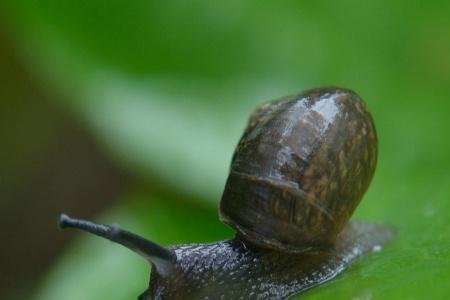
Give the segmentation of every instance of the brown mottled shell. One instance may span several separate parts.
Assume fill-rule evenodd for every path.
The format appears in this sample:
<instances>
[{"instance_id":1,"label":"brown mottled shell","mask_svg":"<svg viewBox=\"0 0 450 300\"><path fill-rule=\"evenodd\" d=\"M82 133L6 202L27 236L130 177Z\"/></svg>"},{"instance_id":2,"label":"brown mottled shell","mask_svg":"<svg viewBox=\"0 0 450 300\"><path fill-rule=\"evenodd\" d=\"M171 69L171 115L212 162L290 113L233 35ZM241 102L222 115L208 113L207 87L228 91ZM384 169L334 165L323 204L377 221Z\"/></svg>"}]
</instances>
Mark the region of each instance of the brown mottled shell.
<instances>
[{"instance_id":1,"label":"brown mottled shell","mask_svg":"<svg viewBox=\"0 0 450 300\"><path fill-rule=\"evenodd\" d=\"M310 90L301 94L279 99L261 106L252 114L247 127L234 153L229 174L220 206L221 219L235 229L239 235L261 246L289 251L302 251L313 248L322 248L331 246L346 224L368 187L375 170L377 159L377 138L372 118L361 98L354 92L346 89L330 87Z\"/></svg>"}]
</instances>

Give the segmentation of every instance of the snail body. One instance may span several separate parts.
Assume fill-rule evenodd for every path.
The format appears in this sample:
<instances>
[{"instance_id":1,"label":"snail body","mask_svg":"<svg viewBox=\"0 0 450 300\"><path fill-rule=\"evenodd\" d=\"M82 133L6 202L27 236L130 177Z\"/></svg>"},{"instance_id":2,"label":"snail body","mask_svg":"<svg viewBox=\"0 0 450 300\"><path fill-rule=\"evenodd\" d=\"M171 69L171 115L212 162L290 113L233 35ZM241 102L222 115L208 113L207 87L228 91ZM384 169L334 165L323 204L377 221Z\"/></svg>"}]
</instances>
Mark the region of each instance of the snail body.
<instances>
[{"instance_id":1,"label":"snail body","mask_svg":"<svg viewBox=\"0 0 450 300\"><path fill-rule=\"evenodd\" d=\"M122 229L70 218L64 214L59 217L60 228L72 227L81 229L121 244L141 254L151 262L153 269L150 280L150 287L138 299L285 299L333 278L359 257L368 253L392 238L392 231L386 226L348 221L368 187L375 171L377 156L377 138L372 118L361 99L351 90L330 87L311 90L298 95L282 98L260 106L252 115L233 156L230 171L220 205L220 217L223 222L231 226L237 233L233 239L209 244L194 244L163 247Z\"/></svg>"}]
</instances>

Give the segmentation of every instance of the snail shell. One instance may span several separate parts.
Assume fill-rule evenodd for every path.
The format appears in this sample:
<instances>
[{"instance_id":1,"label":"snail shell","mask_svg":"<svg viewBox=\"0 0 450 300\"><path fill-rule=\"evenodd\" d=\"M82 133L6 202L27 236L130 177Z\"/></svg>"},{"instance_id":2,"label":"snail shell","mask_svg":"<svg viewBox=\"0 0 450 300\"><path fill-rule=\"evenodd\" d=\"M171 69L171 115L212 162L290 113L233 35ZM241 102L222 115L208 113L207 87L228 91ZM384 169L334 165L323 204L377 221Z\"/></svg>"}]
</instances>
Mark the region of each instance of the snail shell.
<instances>
[{"instance_id":1,"label":"snail shell","mask_svg":"<svg viewBox=\"0 0 450 300\"><path fill-rule=\"evenodd\" d=\"M304 251L311 248L321 248L330 247L349 219L368 187L374 173L377 159L377 138L372 118L365 105L358 95L347 89L330 87L310 90L301 94L283 98L260 106L253 114L233 156L230 172L220 206L220 218L235 229L239 235L261 246L289 251Z\"/></svg>"}]
</instances>

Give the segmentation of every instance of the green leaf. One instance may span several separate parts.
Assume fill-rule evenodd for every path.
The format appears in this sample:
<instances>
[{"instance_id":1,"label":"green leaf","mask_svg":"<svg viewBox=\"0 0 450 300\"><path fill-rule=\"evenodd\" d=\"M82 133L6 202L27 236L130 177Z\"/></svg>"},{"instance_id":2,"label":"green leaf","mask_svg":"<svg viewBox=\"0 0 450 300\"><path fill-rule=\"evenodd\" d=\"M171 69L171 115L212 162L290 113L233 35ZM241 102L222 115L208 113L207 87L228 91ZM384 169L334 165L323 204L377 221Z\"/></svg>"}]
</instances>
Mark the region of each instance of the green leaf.
<instances>
[{"instance_id":1,"label":"green leaf","mask_svg":"<svg viewBox=\"0 0 450 300\"><path fill-rule=\"evenodd\" d=\"M207 205L216 205L223 187L232 152L251 110L257 103L319 85L342 85L356 90L367 102L374 116L380 143L379 166L372 186L356 214L358 218L391 224L398 229L398 238L383 250L364 259L335 280L303 295L307 299L442 299L450 292L445 282L450 280L450 209L448 200L450 195L450 141L447 137L450 126L450 76L450 35L449 2L376 1L371 3L354 1L289 2L231 1L211 3L207 1L136 1L129 3L94 0L87 2L37 1L9 1L8 6L16 25L18 44L36 77L62 94L61 103L83 121L112 156L129 170L149 182L157 181L178 191L187 199L206 200ZM42 286L37 299L69 299L64 296L73 291L74 299L126 299L133 297L147 279L145 270L134 259L85 237L61 261ZM192 218L187 217L197 208L168 209L170 197L152 194L151 209L133 209L123 205L115 209L114 220L122 223L147 221L150 228L158 227L158 218L167 218L164 231L147 233L156 240L172 243L222 237L222 225L208 226L216 217L216 211L206 209ZM185 231L195 219L195 235ZM139 232L148 227L135 225ZM88 276L89 272L95 272L95 280Z\"/></svg>"}]
</instances>

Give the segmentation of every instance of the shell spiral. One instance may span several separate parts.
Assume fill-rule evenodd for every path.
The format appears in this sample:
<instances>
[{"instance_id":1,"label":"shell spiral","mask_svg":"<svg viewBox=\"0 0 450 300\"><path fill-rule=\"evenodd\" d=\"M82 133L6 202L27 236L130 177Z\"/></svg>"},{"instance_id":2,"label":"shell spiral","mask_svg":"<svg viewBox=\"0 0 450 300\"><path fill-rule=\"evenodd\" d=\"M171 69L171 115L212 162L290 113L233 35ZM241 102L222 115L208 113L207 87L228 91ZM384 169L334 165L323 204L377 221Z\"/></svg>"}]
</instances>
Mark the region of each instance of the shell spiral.
<instances>
[{"instance_id":1,"label":"shell spiral","mask_svg":"<svg viewBox=\"0 0 450 300\"><path fill-rule=\"evenodd\" d=\"M372 118L361 98L351 90L331 87L310 90L300 94L279 99L262 105L253 113L233 155L230 171L220 205L220 218L235 229L239 235L254 243L264 247L296 252L314 248L325 248L333 244L337 236L342 230L368 188L375 170L377 159L377 138Z\"/></svg>"}]
</instances>

